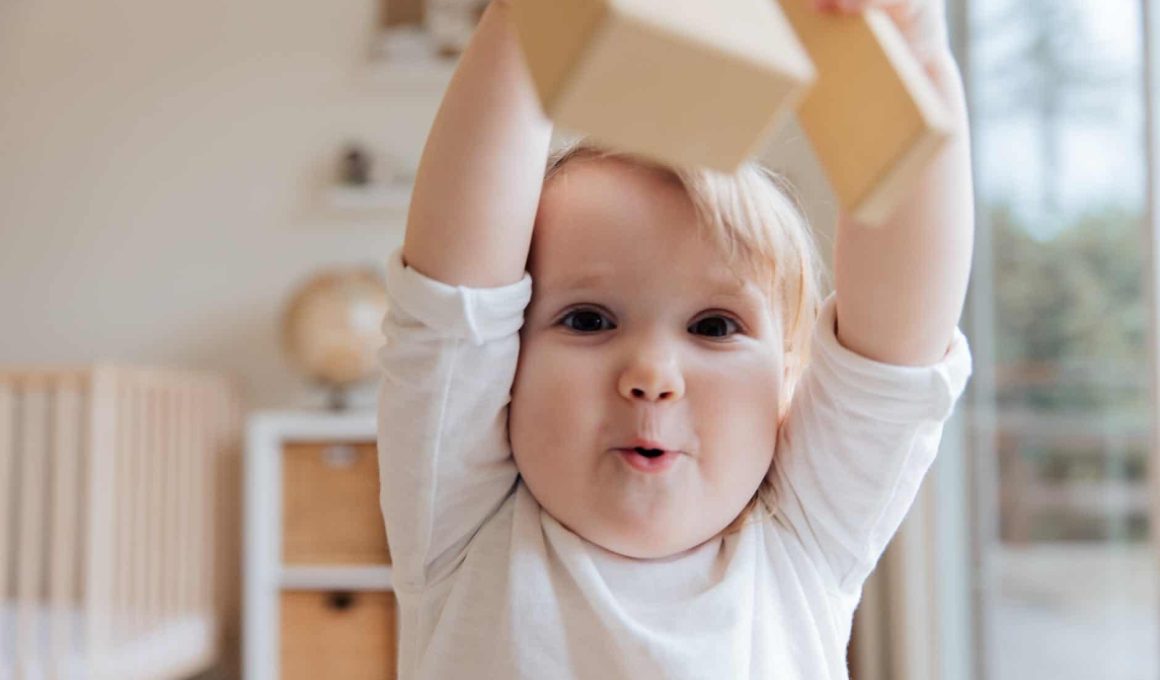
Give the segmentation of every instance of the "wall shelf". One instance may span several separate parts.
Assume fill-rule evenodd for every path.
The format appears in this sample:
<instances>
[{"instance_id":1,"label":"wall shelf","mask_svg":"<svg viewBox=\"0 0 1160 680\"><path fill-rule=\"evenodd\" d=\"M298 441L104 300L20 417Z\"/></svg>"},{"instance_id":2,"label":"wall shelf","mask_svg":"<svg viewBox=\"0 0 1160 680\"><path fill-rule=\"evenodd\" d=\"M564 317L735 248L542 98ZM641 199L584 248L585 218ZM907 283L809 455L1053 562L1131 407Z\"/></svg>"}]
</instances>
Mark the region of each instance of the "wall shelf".
<instances>
[{"instance_id":1,"label":"wall shelf","mask_svg":"<svg viewBox=\"0 0 1160 680\"><path fill-rule=\"evenodd\" d=\"M413 185L409 180L385 184L376 184L364 186L351 186L337 185L327 188L326 201L331 208L343 211L385 210L405 212L409 207Z\"/></svg>"},{"instance_id":2,"label":"wall shelf","mask_svg":"<svg viewBox=\"0 0 1160 680\"><path fill-rule=\"evenodd\" d=\"M458 57L439 56L422 31L397 30L381 35L371 52L371 56L365 66L364 76L370 89L396 92L440 94L447 88L458 62Z\"/></svg>"}]
</instances>

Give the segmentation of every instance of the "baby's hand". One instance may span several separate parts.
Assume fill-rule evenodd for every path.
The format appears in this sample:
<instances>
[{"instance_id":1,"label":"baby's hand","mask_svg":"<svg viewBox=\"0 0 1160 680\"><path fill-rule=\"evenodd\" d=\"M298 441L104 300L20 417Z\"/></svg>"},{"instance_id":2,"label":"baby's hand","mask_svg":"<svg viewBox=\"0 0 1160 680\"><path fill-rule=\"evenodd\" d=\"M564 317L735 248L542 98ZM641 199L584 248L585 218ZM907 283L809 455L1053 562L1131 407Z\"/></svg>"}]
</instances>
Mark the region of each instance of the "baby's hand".
<instances>
[{"instance_id":1,"label":"baby's hand","mask_svg":"<svg viewBox=\"0 0 1160 680\"><path fill-rule=\"evenodd\" d=\"M859 13L868 9L880 9L893 19L910 46L912 52L922 65L931 66L940 60L950 57L950 48L945 18L945 0L812 0L819 10Z\"/></svg>"}]
</instances>

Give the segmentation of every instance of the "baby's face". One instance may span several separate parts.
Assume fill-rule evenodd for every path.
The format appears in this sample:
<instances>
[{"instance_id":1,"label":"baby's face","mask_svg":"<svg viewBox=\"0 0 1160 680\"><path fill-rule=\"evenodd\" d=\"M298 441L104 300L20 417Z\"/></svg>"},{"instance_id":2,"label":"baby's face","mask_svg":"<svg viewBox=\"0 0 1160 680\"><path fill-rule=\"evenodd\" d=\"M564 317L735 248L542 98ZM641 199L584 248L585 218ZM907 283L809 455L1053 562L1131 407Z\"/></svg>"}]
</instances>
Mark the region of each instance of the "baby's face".
<instances>
[{"instance_id":1,"label":"baby's face","mask_svg":"<svg viewBox=\"0 0 1160 680\"><path fill-rule=\"evenodd\" d=\"M640 558L668 557L701 544L729 525L753 496L771 464L776 439L778 396L783 374L781 330L765 294L730 270L724 258L699 233L695 209L681 187L658 174L612 159L573 161L544 188L529 267L535 288L526 318L510 413L510 436L518 468L537 501L559 522L589 541L621 555Z\"/></svg>"}]
</instances>

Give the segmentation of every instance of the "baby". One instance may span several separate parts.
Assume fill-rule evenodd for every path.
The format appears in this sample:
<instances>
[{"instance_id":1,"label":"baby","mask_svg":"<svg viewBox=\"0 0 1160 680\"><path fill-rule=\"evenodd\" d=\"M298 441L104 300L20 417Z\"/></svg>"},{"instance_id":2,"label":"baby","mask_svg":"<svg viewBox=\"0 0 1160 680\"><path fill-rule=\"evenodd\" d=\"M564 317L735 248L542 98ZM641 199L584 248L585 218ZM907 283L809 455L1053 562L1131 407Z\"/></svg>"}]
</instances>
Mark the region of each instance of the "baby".
<instances>
[{"instance_id":1,"label":"baby","mask_svg":"<svg viewBox=\"0 0 1160 680\"><path fill-rule=\"evenodd\" d=\"M382 495L399 606L401 679L766 678L811 680L848 678L844 656L861 587L908 510L937 449L943 426L970 373L969 350L956 326L965 294L973 225L966 115L958 72L946 46L938 0L893 0L888 8L956 115L957 133L886 228L870 231L842 217L837 230L834 297L821 301L818 261L807 224L778 177L752 163L731 174L672 168L582 143L548 158L552 126L542 115L502 0L493 0L464 54L428 138L415 188L404 245L389 261L379 431ZM819 11L861 11L871 0L853 0L848 7L819 7Z\"/></svg>"}]
</instances>

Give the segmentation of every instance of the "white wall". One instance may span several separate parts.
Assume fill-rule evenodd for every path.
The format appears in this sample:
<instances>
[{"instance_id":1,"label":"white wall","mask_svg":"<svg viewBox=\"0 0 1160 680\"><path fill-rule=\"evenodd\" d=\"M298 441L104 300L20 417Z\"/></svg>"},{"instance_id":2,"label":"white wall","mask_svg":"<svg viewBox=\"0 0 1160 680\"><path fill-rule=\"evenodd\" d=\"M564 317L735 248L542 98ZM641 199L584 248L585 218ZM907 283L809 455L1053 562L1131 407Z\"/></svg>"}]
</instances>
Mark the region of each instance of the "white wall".
<instances>
[{"instance_id":1,"label":"white wall","mask_svg":"<svg viewBox=\"0 0 1160 680\"><path fill-rule=\"evenodd\" d=\"M402 215L356 220L330 214L319 206L318 193L343 142L353 137L415 165L439 97L389 89L366 76L375 20L376 0L328 0L324 2L117 0L95 3L64 0L0 0L0 363L81 363L102 359L227 370L242 378L249 406L265 408L294 406L318 401L282 359L278 328L282 306L291 289L313 269L335 263L378 263L401 239ZM829 224L833 212L816 201L822 196L816 169L802 160L804 145L792 132L770 147L795 170L822 223Z\"/></svg>"}]
</instances>

